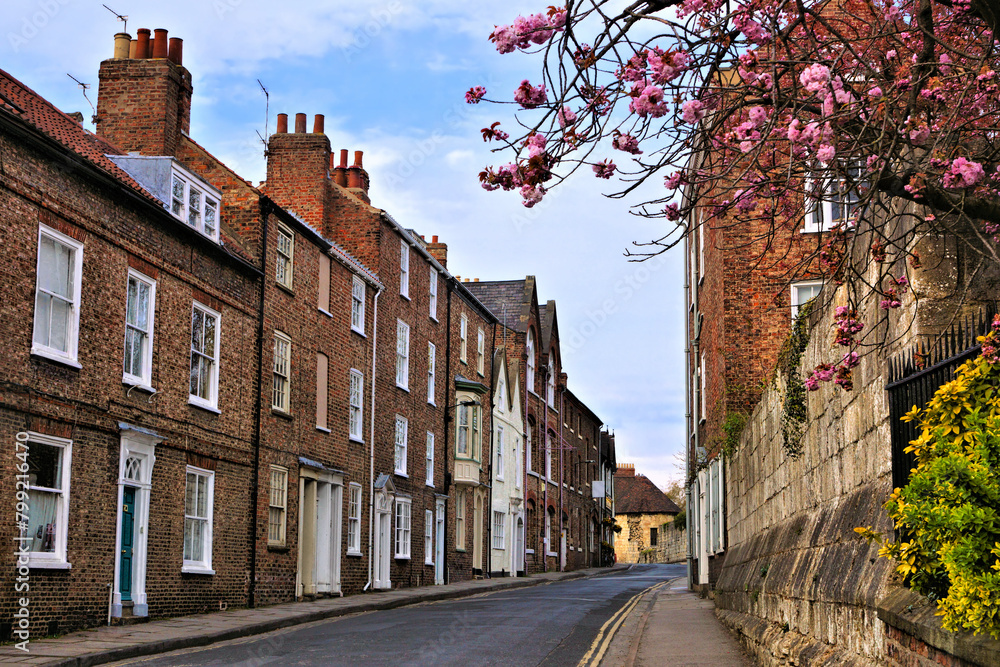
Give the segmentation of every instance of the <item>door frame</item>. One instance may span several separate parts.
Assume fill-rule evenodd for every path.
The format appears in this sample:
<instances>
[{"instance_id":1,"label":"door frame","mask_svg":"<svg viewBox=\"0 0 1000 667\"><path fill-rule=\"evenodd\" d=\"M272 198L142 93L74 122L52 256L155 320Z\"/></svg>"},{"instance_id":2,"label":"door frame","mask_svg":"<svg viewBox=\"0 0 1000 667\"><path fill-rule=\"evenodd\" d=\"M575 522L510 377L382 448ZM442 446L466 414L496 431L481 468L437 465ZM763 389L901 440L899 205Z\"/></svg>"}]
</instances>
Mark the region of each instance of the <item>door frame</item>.
<instances>
[{"instance_id":1,"label":"door frame","mask_svg":"<svg viewBox=\"0 0 1000 667\"><path fill-rule=\"evenodd\" d=\"M341 558L343 494L343 474L302 464L299 469L299 515L298 519L299 539L298 559L296 575L296 596L341 593ZM321 582L320 578L329 579ZM306 506L311 502L313 507Z\"/></svg>"},{"instance_id":2,"label":"door frame","mask_svg":"<svg viewBox=\"0 0 1000 667\"><path fill-rule=\"evenodd\" d=\"M435 519L435 581L435 585L444 585L445 561L445 501L443 497L436 500Z\"/></svg>"},{"instance_id":3,"label":"door frame","mask_svg":"<svg viewBox=\"0 0 1000 667\"><path fill-rule=\"evenodd\" d=\"M390 559L392 547L391 542L391 510L394 498L383 490L378 490L375 495L375 533L373 537L373 554L374 560L373 589L391 589L391 566ZM380 578L379 574L384 574L384 578Z\"/></svg>"},{"instance_id":4,"label":"door frame","mask_svg":"<svg viewBox=\"0 0 1000 667\"><path fill-rule=\"evenodd\" d=\"M113 556L114 568L111 613L112 617L121 618L123 607L120 588L120 555L122 547L122 516L125 485L136 488L133 522L134 534L132 568L132 616L149 616L146 591L148 530L152 472L155 462L155 447L165 439L149 430L120 423L120 450L117 491L117 510L115 516L116 535Z\"/></svg>"}]
</instances>

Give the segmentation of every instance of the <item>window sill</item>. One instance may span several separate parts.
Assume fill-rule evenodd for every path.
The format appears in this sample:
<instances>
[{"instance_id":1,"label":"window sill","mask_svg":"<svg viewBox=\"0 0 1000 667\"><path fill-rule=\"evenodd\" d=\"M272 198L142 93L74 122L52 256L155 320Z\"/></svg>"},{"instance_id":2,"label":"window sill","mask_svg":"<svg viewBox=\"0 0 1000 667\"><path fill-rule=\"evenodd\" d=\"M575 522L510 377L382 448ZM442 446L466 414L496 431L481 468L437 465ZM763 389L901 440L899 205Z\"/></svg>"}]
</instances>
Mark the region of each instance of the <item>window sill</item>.
<instances>
[{"instance_id":1,"label":"window sill","mask_svg":"<svg viewBox=\"0 0 1000 667\"><path fill-rule=\"evenodd\" d=\"M82 370L82 365L75 359L52 352L42 348L32 347L31 352L32 356L55 362L68 367L78 370Z\"/></svg>"},{"instance_id":2,"label":"window sill","mask_svg":"<svg viewBox=\"0 0 1000 667\"><path fill-rule=\"evenodd\" d=\"M406 293L400 292L400 296L408 301L411 301L411 297L409 296L408 292Z\"/></svg>"},{"instance_id":3,"label":"window sill","mask_svg":"<svg viewBox=\"0 0 1000 667\"><path fill-rule=\"evenodd\" d=\"M428 488L435 488L435 485L432 483L427 483L424 485Z\"/></svg>"},{"instance_id":4,"label":"window sill","mask_svg":"<svg viewBox=\"0 0 1000 667\"><path fill-rule=\"evenodd\" d=\"M439 323L439 318L434 315L430 315L429 318L432 321L436 323Z\"/></svg>"},{"instance_id":5,"label":"window sill","mask_svg":"<svg viewBox=\"0 0 1000 667\"><path fill-rule=\"evenodd\" d=\"M328 434L332 433L332 431L328 428L317 426L316 425L316 430L320 432Z\"/></svg>"},{"instance_id":6,"label":"window sill","mask_svg":"<svg viewBox=\"0 0 1000 667\"><path fill-rule=\"evenodd\" d=\"M275 284L278 288L290 295L294 297L295 293L292 288L281 283L276 281Z\"/></svg>"},{"instance_id":7,"label":"window sill","mask_svg":"<svg viewBox=\"0 0 1000 667\"><path fill-rule=\"evenodd\" d=\"M350 435L349 437L349 441L352 442L364 445L364 441L363 438L355 437L357 436Z\"/></svg>"},{"instance_id":8,"label":"window sill","mask_svg":"<svg viewBox=\"0 0 1000 667\"><path fill-rule=\"evenodd\" d=\"M433 401L428 399L427 404L433 407L436 407L436 402Z\"/></svg>"},{"instance_id":9,"label":"window sill","mask_svg":"<svg viewBox=\"0 0 1000 667\"><path fill-rule=\"evenodd\" d=\"M214 569L208 568L202 566L188 565L183 565L181 572L187 574L203 575L214 576L216 573Z\"/></svg>"},{"instance_id":10,"label":"window sill","mask_svg":"<svg viewBox=\"0 0 1000 667\"><path fill-rule=\"evenodd\" d=\"M412 558L408 555L404 555L396 554L394 557L395 560L404 560L408 561Z\"/></svg>"},{"instance_id":11,"label":"window sill","mask_svg":"<svg viewBox=\"0 0 1000 667\"><path fill-rule=\"evenodd\" d=\"M424 564L425 566L432 567L434 566L434 562L432 561L425 561Z\"/></svg>"},{"instance_id":12,"label":"window sill","mask_svg":"<svg viewBox=\"0 0 1000 667\"><path fill-rule=\"evenodd\" d=\"M526 549L524 553L534 555L535 552L534 549Z\"/></svg>"},{"instance_id":13,"label":"window sill","mask_svg":"<svg viewBox=\"0 0 1000 667\"><path fill-rule=\"evenodd\" d=\"M142 380L138 378L124 376L122 380L122 383L130 388L129 391L135 389L152 394L156 394L158 390L147 384Z\"/></svg>"},{"instance_id":14,"label":"window sill","mask_svg":"<svg viewBox=\"0 0 1000 667\"><path fill-rule=\"evenodd\" d=\"M267 552L280 553L287 553L290 551L290 547L284 544L267 544Z\"/></svg>"},{"instance_id":15,"label":"window sill","mask_svg":"<svg viewBox=\"0 0 1000 667\"><path fill-rule=\"evenodd\" d=\"M404 472L398 471L394 471L394 475L400 477L405 478L409 478L405 471Z\"/></svg>"},{"instance_id":16,"label":"window sill","mask_svg":"<svg viewBox=\"0 0 1000 667\"><path fill-rule=\"evenodd\" d=\"M461 553L467 553L467 550L463 547L456 547L455 550L456 552Z\"/></svg>"},{"instance_id":17,"label":"window sill","mask_svg":"<svg viewBox=\"0 0 1000 667\"><path fill-rule=\"evenodd\" d=\"M541 476L537 473L531 470L527 470L527 475L533 477L541 479Z\"/></svg>"},{"instance_id":18,"label":"window sill","mask_svg":"<svg viewBox=\"0 0 1000 667\"><path fill-rule=\"evenodd\" d=\"M34 556L29 556L29 561L28 566L32 569L68 570L72 569L72 565L68 562L64 560Z\"/></svg>"},{"instance_id":19,"label":"window sill","mask_svg":"<svg viewBox=\"0 0 1000 667\"><path fill-rule=\"evenodd\" d=\"M358 329L353 327L352 326L351 331L356 334L363 338L367 338L367 337L363 329Z\"/></svg>"},{"instance_id":20,"label":"window sill","mask_svg":"<svg viewBox=\"0 0 1000 667\"><path fill-rule=\"evenodd\" d=\"M545 553L547 557L558 557L559 554L557 552L549 551Z\"/></svg>"},{"instance_id":21,"label":"window sill","mask_svg":"<svg viewBox=\"0 0 1000 667\"><path fill-rule=\"evenodd\" d=\"M291 422L294 418L292 414L280 409L272 407L271 413L272 415Z\"/></svg>"},{"instance_id":22,"label":"window sill","mask_svg":"<svg viewBox=\"0 0 1000 667\"><path fill-rule=\"evenodd\" d=\"M352 557L359 557L357 558L363 557L363 556L362 552L358 551L347 551L345 556Z\"/></svg>"},{"instance_id":23,"label":"window sill","mask_svg":"<svg viewBox=\"0 0 1000 667\"><path fill-rule=\"evenodd\" d=\"M408 393L410 393L410 389L406 386L402 385L397 382L396 387Z\"/></svg>"},{"instance_id":24,"label":"window sill","mask_svg":"<svg viewBox=\"0 0 1000 667\"><path fill-rule=\"evenodd\" d=\"M219 409L206 403L200 402L200 401L189 396L188 405L219 415L221 412Z\"/></svg>"},{"instance_id":25,"label":"window sill","mask_svg":"<svg viewBox=\"0 0 1000 667\"><path fill-rule=\"evenodd\" d=\"M322 308L318 308L318 312L326 316L331 318L333 317L332 313L331 313L326 310Z\"/></svg>"}]
</instances>

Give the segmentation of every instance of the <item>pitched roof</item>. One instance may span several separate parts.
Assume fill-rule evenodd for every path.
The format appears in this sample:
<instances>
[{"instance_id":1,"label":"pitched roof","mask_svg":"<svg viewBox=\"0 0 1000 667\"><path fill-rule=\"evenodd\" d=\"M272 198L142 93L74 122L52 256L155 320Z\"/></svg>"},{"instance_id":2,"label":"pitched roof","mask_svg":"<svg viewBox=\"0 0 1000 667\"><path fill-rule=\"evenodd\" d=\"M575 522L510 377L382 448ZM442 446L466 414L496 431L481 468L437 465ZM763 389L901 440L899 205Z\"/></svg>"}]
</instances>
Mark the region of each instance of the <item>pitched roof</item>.
<instances>
[{"instance_id":1,"label":"pitched roof","mask_svg":"<svg viewBox=\"0 0 1000 667\"><path fill-rule=\"evenodd\" d=\"M676 514L680 512L680 508L650 480L642 475L622 475L615 473L614 481L615 513L620 514L667 513Z\"/></svg>"},{"instance_id":2,"label":"pitched roof","mask_svg":"<svg viewBox=\"0 0 1000 667\"><path fill-rule=\"evenodd\" d=\"M162 206L160 202L141 186L120 167L108 158L106 154L124 154L121 150L88 131L79 123L5 71L0 68L0 110L20 119L121 182Z\"/></svg>"},{"instance_id":3,"label":"pitched roof","mask_svg":"<svg viewBox=\"0 0 1000 667\"><path fill-rule=\"evenodd\" d=\"M543 305L539 305L539 317L542 331L541 334L543 350L550 348L552 344L552 336L554 332L558 339L558 328L556 312L556 301L550 300Z\"/></svg>"},{"instance_id":4,"label":"pitched roof","mask_svg":"<svg viewBox=\"0 0 1000 667\"><path fill-rule=\"evenodd\" d=\"M526 330L527 322L520 317L525 304L529 297L527 279L500 281L476 282L462 283L478 300L497 317L501 324L520 333Z\"/></svg>"}]
</instances>

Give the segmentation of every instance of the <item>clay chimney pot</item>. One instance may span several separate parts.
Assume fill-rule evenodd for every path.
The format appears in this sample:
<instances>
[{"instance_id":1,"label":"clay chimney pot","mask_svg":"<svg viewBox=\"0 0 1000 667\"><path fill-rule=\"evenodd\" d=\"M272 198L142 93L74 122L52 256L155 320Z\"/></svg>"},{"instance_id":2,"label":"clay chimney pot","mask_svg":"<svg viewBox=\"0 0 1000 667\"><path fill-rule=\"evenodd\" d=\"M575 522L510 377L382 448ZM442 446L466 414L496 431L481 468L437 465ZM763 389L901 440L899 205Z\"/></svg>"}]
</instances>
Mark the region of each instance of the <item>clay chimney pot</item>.
<instances>
[{"instance_id":1,"label":"clay chimney pot","mask_svg":"<svg viewBox=\"0 0 1000 667\"><path fill-rule=\"evenodd\" d=\"M357 150L359 151L355 151L355 160L353 166L359 168L363 168L362 161L363 155L363 151Z\"/></svg>"},{"instance_id":2,"label":"clay chimney pot","mask_svg":"<svg viewBox=\"0 0 1000 667\"><path fill-rule=\"evenodd\" d=\"M437 245L438 241L439 236L435 235L433 236L432 237L432 243Z\"/></svg>"},{"instance_id":3,"label":"clay chimney pot","mask_svg":"<svg viewBox=\"0 0 1000 667\"><path fill-rule=\"evenodd\" d=\"M277 126L276 133L281 134L287 133L288 129L288 114L282 113L277 114Z\"/></svg>"},{"instance_id":4,"label":"clay chimney pot","mask_svg":"<svg viewBox=\"0 0 1000 667\"><path fill-rule=\"evenodd\" d=\"M340 162L339 167L343 169L347 169L348 165L348 149L341 149L340 154Z\"/></svg>"},{"instance_id":5,"label":"clay chimney pot","mask_svg":"<svg viewBox=\"0 0 1000 667\"><path fill-rule=\"evenodd\" d=\"M152 58L167 58L168 50L168 31L165 29L155 29L154 34L155 36L152 45Z\"/></svg>"},{"instance_id":6,"label":"clay chimney pot","mask_svg":"<svg viewBox=\"0 0 1000 667\"><path fill-rule=\"evenodd\" d=\"M295 117L295 133L306 133L306 113L297 113Z\"/></svg>"},{"instance_id":7,"label":"clay chimney pot","mask_svg":"<svg viewBox=\"0 0 1000 667\"><path fill-rule=\"evenodd\" d=\"M324 115L320 114L316 114L314 118L313 133L318 134L324 134Z\"/></svg>"},{"instance_id":8,"label":"clay chimney pot","mask_svg":"<svg viewBox=\"0 0 1000 667\"><path fill-rule=\"evenodd\" d=\"M125 33L119 33L114 36L114 46L113 59L128 59L130 50L131 38L129 34Z\"/></svg>"},{"instance_id":9,"label":"clay chimney pot","mask_svg":"<svg viewBox=\"0 0 1000 667\"><path fill-rule=\"evenodd\" d=\"M181 66L183 65L183 40L180 38L169 38L169 46L167 58L176 65Z\"/></svg>"},{"instance_id":10,"label":"clay chimney pot","mask_svg":"<svg viewBox=\"0 0 1000 667\"><path fill-rule=\"evenodd\" d=\"M143 28L137 30L137 45L135 59L149 59L149 54L150 30Z\"/></svg>"}]
</instances>

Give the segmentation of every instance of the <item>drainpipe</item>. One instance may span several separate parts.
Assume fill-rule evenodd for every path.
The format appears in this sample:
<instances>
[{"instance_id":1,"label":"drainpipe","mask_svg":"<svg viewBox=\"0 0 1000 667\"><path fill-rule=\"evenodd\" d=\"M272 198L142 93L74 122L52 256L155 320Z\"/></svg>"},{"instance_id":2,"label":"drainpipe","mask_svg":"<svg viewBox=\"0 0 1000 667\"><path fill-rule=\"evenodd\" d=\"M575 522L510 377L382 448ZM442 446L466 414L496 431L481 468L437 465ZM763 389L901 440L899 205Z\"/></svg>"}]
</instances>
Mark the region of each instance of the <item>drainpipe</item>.
<instances>
[{"instance_id":1,"label":"drainpipe","mask_svg":"<svg viewBox=\"0 0 1000 667\"><path fill-rule=\"evenodd\" d=\"M493 463L495 450L495 446L491 448L488 470L489 488L489 509L487 513L486 549L487 559L485 575L491 578L492 568L492 543L491 539L494 485L493 481ZM493 325L490 353L489 381L490 409L491 436L489 441L493 442L493 435L496 431L493 421L495 404L494 395L493 379L495 356L496 321ZM503 447L502 441L498 446Z\"/></svg>"},{"instance_id":2,"label":"drainpipe","mask_svg":"<svg viewBox=\"0 0 1000 667\"><path fill-rule=\"evenodd\" d=\"M559 497L560 501L559 524L560 527L559 532L559 567L560 571L565 571L564 561L568 561L568 553L563 549L568 550L568 536L567 534L566 546L563 545L563 516L565 508L564 492L565 486L564 452L563 445L563 425L565 417L564 408L564 388L559 388L560 400L560 416L558 420L559 428L559 479Z\"/></svg>"},{"instance_id":3,"label":"drainpipe","mask_svg":"<svg viewBox=\"0 0 1000 667\"><path fill-rule=\"evenodd\" d=\"M368 566L368 581L362 590L366 592L373 583L373 538L374 516L374 468L375 446L375 410L376 360L378 313L378 301L382 288L376 288L373 303L373 322L371 375L370 384L371 388L370 397L370 455L369 478L369 517Z\"/></svg>"},{"instance_id":4,"label":"drainpipe","mask_svg":"<svg viewBox=\"0 0 1000 667\"><path fill-rule=\"evenodd\" d=\"M548 478L551 467L551 453L548 433L549 407L547 401L547 387L549 368L547 363L543 374L546 384L543 388L544 395L541 400L545 417L543 436L544 455L543 456L541 476L543 480L543 528L548 525L544 540L543 551L543 571L548 573L547 561L551 538L551 522L548 518L548 492L549 482ZM549 461L548 466L545 461Z\"/></svg>"},{"instance_id":5,"label":"drainpipe","mask_svg":"<svg viewBox=\"0 0 1000 667\"><path fill-rule=\"evenodd\" d=\"M450 412L447 408L451 399L450 394L453 381L451 374L451 357L452 295L454 287L454 283L450 280L445 283L448 285L446 315L445 381L446 393L444 404L443 417L444 448L443 452L444 471L447 482L449 462L452 455L449 444L450 427L449 422ZM448 501L450 494L449 488L454 486L454 480L452 476L451 484L444 484L445 498L445 533L447 537L447 531L448 522L447 518L450 505ZM450 583L450 570L447 565L449 549L443 548L444 562L443 566L445 583Z\"/></svg>"},{"instance_id":6,"label":"drainpipe","mask_svg":"<svg viewBox=\"0 0 1000 667\"><path fill-rule=\"evenodd\" d=\"M268 221L274 206L262 199L260 206L262 221L261 275L259 295L256 360L257 368L257 387L255 393L254 425L252 443L254 453L253 460L251 488L250 580L248 590L248 608L254 608L256 595L258 518L261 424L262 414L261 410L263 377L262 366L264 339L264 326L267 252L268 246Z\"/></svg>"}]
</instances>

